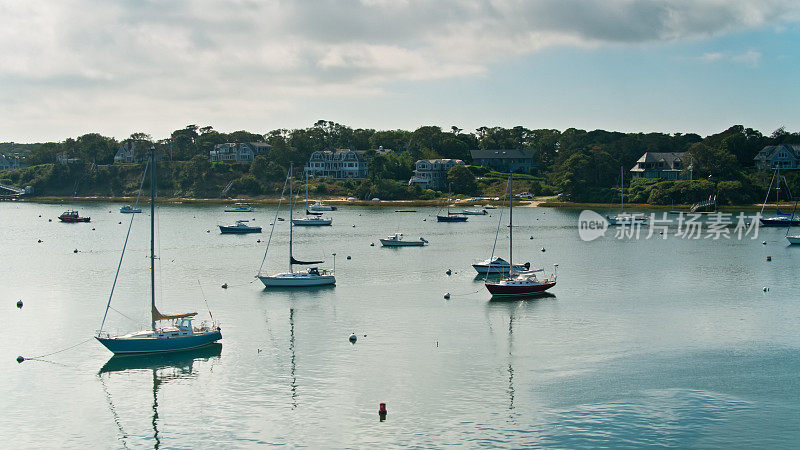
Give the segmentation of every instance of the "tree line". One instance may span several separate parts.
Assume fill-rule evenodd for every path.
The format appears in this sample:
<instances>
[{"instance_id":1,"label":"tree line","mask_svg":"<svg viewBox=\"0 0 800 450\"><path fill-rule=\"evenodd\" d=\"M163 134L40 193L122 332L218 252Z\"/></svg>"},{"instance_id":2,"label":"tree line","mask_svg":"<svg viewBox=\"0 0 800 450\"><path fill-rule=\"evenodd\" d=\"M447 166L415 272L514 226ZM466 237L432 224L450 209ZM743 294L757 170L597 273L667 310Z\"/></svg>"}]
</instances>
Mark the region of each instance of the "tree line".
<instances>
[{"instance_id":1,"label":"tree line","mask_svg":"<svg viewBox=\"0 0 800 450\"><path fill-rule=\"evenodd\" d=\"M635 180L626 191L630 201L657 203L691 203L708 194L721 193L723 202L750 203L764 192L767 175L753 170L753 158L765 145L800 144L800 134L780 128L768 135L739 124L704 138L697 134L627 133L600 130L588 131L571 128L566 130L490 127L481 127L471 132L455 127L423 126L413 131L352 128L332 121L319 120L308 128L277 129L261 134L242 130L224 133L207 126L188 125L159 140L139 131L120 141L94 132L60 142L14 145L25 152L27 164L42 168L18 173L2 172L0 178L10 182L38 184L46 190L64 192L72 179L72 191L77 192L83 179L85 189L94 189L96 195L124 194L132 185L126 177L127 169L110 167L118 148L126 141L134 141L139 149L154 145L172 169L173 193L189 196L216 196L222 187L232 183L231 192L245 195L271 195L283 178L290 163L303 167L314 151L336 149L364 150L371 159L367 179L358 181L314 180L316 193L334 195L364 194L393 198L423 198L437 195L407 185L418 159L452 158L471 163L470 149L496 150L523 149L535 151L535 168L520 181L525 188L538 195L560 194L563 199L588 202L615 202L619 197L620 166L626 176L644 152L685 152L684 161L691 161L694 181L678 182ZM497 192L503 177L485 168L469 166L469 171L457 166L450 176L450 185L455 193L474 195ZM272 146L268 156L258 156L249 166L209 162L209 153L215 145L230 142L267 142ZM59 156L76 161L68 167L56 167ZM374 153L380 147L394 150L386 155ZM122 176L114 183L103 181ZM790 183L800 182L790 175Z\"/></svg>"}]
</instances>

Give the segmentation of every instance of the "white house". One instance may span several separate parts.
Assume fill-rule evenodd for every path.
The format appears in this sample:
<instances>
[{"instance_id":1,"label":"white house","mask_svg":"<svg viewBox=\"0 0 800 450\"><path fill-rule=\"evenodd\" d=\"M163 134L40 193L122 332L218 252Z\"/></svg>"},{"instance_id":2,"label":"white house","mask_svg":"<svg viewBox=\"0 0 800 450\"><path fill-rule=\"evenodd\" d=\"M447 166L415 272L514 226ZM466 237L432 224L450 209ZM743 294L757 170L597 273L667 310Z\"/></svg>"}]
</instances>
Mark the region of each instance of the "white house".
<instances>
[{"instance_id":1,"label":"white house","mask_svg":"<svg viewBox=\"0 0 800 450\"><path fill-rule=\"evenodd\" d=\"M354 178L358 179L366 177L368 167L370 158L366 156L366 151L358 151L346 149L331 150L313 152L305 169L309 176L326 177L337 179L343 179ZM376 150L377 154L386 154L392 150L384 150L382 147Z\"/></svg>"},{"instance_id":2,"label":"white house","mask_svg":"<svg viewBox=\"0 0 800 450\"><path fill-rule=\"evenodd\" d=\"M267 155L271 149L271 145L261 142L250 142L248 143L227 143L215 145L214 149L209 152L211 162L246 163L251 163L256 155Z\"/></svg>"},{"instance_id":3,"label":"white house","mask_svg":"<svg viewBox=\"0 0 800 450\"><path fill-rule=\"evenodd\" d=\"M787 169L800 169L800 145L792 145L780 144L782 145L768 146L764 147L754 158L755 164L759 170L763 170L776 168Z\"/></svg>"},{"instance_id":4,"label":"white house","mask_svg":"<svg viewBox=\"0 0 800 450\"><path fill-rule=\"evenodd\" d=\"M425 189L442 189L446 188L446 174L451 168L457 165L464 165L464 161L457 159L431 159L429 160L420 160L416 162L416 166L413 177L409 181L409 185L418 185Z\"/></svg>"}]
</instances>

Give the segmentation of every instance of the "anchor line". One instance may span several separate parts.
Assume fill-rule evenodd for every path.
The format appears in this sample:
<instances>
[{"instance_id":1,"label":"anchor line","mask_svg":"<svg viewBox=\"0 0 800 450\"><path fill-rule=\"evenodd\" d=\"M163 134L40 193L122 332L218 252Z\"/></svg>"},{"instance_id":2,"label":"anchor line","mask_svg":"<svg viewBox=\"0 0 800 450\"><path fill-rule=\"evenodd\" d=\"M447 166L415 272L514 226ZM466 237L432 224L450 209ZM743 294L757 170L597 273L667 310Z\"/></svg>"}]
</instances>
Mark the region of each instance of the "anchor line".
<instances>
[{"instance_id":1,"label":"anchor line","mask_svg":"<svg viewBox=\"0 0 800 450\"><path fill-rule=\"evenodd\" d=\"M83 344L95 338L93 337L87 339L69 347L56 351L37 356L30 358L25 358L26 360L31 359L38 359L42 358L63 352L69 350L70 350Z\"/></svg>"}]
</instances>

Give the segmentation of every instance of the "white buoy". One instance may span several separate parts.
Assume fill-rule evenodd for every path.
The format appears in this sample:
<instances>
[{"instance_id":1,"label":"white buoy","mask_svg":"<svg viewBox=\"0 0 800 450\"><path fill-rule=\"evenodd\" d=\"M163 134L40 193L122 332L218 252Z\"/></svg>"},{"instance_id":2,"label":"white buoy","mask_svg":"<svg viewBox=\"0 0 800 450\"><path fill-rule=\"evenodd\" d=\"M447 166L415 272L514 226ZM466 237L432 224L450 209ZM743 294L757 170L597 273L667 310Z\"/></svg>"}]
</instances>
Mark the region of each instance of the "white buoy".
<instances>
[{"instance_id":1,"label":"white buoy","mask_svg":"<svg viewBox=\"0 0 800 450\"><path fill-rule=\"evenodd\" d=\"M450 295L451 296L449 292L448 292L446 293L445 293L443 297L445 298L443 299L450 299Z\"/></svg>"},{"instance_id":2,"label":"white buoy","mask_svg":"<svg viewBox=\"0 0 800 450\"><path fill-rule=\"evenodd\" d=\"M545 252L546 250L543 246L541 249L541 252Z\"/></svg>"},{"instance_id":3,"label":"white buoy","mask_svg":"<svg viewBox=\"0 0 800 450\"><path fill-rule=\"evenodd\" d=\"M762 241L762 245L766 245L768 243L766 241Z\"/></svg>"}]
</instances>

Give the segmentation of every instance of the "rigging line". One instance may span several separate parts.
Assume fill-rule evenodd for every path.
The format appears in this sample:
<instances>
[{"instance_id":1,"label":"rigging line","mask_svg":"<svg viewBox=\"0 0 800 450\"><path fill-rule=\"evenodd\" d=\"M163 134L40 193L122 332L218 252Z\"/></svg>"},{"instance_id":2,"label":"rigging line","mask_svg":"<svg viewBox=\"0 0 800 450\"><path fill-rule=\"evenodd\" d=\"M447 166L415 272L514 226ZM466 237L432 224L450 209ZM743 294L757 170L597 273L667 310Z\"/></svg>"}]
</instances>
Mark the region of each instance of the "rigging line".
<instances>
[{"instance_id":1,"label":"rigging line","mask_svg":"<svg viewBox=\"0 0 800 450\"><path fill-rule=\"evenodd\" d=\"M130 234L134 218L135 218L136 214L131 214L129 225L117 268L107 304L98 334L102 331L110 306L114 291L118 278L125 252L127 244ZM138 203L138 199L141 192L147 171L149 167L149 159L144 169L141 182L140 183L139 193L137 195L137 205Z\"/></svg>"},{"instance_id":2,"label":"rigging line","mask_svg":"<svg viewBox=\"0 0 800 450\"><path fill-rule=\"evenodd\" d=\"M768 189L764 202L762 206L761 213L763 215L764 210L766 206L771 188L772 185L775 177L776 176L776 172L774 172L769 186Z\"/></svg>"},{"instance_id":3,"label":"rigging line","mask_svg":"<svg viewBox=\"0 0 800 450\"><path fill-rule=\"evenodd\" d=\"M213 322L213 316L210 310L206 297L202 288L202 286L199 279L197 279L198 284L201 291L201 294L203 298L210 316Z\"/></svg>"},{"instance_id":4,"label":"rigging line","mask_svg":"<svg viewBox=\"0 0 800 450\"><path fill-rule=\"evenodd\" d=\"M285 191L289 178L288 174L287 174L281 194L278 205L276 209L275 216L272 223L272 227L270 233L262 262L259 268L258 275L260 275L262 271L267 255L271 240L277 221L280 208ZM291 220L291 217L288 219Z\"/></svg>"},{"instance_id":5,"label":"rigging line","mask_svg":"<svg viewBox=\"0 0 800 450\"><path fill-rule=\"evenodd\" d=\"M497 241L499 236L499 232L502 222L503 210L501 209L498 221L494 243L493 243L491 255L489 260L489 264L490 268L495 253ZM510 198L511 193L509 192L510 188L511 178L509 177L507 184L503 202L502 201L501 207L504 208L506 199L506 197ZM489 274L487 271L486 277L487 279Z\"/></svg>"},{"instance_id":6,"label":"rigging line","mask_svg":"<svg viewBox=\"0 0 800 450\"><path fill-rule=\"evenodd\" d=\"M69 350L79 346L95 338L91 337L89 338L69 347L49 353L48 353L30 358L25 358L26 360L43 358L49 356Z\"/></svg>"},{"instance_id":7,"label":"rigging line","mask_svg":"<svg viewBox=\"0 0 800 450\"><path fill-rule=\"evenodd\" d=\"M109 306L109 308L122 316L130 320L135 323L140 324L141 322L128 316L120 311L114 308Z\"/></svg>"}]
</instances>

